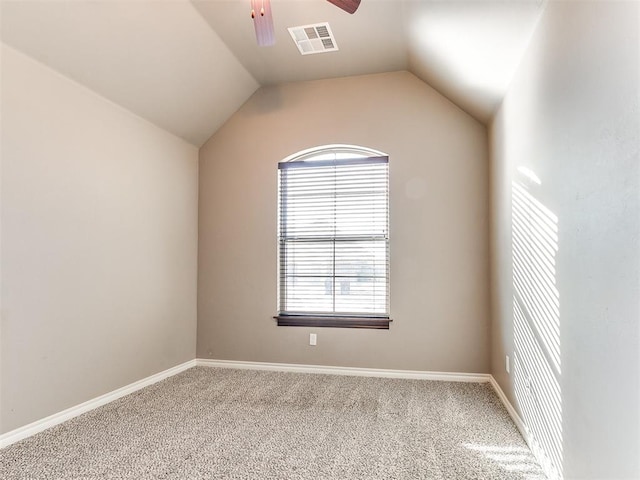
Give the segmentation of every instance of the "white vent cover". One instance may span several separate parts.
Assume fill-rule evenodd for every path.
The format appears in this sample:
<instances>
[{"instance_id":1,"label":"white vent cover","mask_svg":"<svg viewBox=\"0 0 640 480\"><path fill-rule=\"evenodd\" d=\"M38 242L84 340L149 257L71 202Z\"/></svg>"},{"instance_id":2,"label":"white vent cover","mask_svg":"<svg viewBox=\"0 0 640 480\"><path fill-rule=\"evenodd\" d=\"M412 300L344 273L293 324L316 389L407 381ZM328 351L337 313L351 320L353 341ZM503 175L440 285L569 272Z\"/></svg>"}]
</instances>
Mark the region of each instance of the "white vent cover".
<instances>
[{"instance_id":1,"label":"white vent cover","mask_svg":"<svg viewBox=\"0 0 640 480\"><path fill-rule=\"evenodd\" d=\"M322 23L288 28L289 32L300 52L303 55L329 52L339 50L328 23Z\"/></svg>"}]
</instances>

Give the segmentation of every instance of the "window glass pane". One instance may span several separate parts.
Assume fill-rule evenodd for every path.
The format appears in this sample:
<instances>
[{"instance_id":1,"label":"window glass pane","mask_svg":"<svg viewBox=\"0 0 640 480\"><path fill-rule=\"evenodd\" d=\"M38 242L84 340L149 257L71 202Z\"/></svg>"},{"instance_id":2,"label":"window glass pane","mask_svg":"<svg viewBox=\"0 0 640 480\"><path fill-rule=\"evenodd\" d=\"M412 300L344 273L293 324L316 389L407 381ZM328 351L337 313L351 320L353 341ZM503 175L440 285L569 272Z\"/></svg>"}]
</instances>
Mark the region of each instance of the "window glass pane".
<instances>
[{"instance_id":1,"label":"window glass pane","mask_svg":"<svg viewBox=\"0 0 640 480\"><path fill-rule=\"evenodd\" d=\"M380 279L356 277L342 277L336 279L335 293L336 311L355 314L362 313L377 314L375 313L385 312L387 290L385 279Z\"/></svg>"},{"instance_id":2,"label":"window glass pane","mask_svg":"<svg viewBox=\"0 0 640 480\"><path fill-rule=\"evenodd\" d=\"M332 294L333 288L333 281L332 277L287 277L285 281L286 301L286 305L288 313L332 313L334 310L334 299Z\"/></svg>"},{"instance_id":3,"label":"window glass pane","mask_svg":"<svg viewBox=\"0 0 640 480\"><path fill-rule=\"evenodd\" d=\"M373 278L386 278L387 259L386 254L386 240L384 240L336 242L335 249L335 275L339 277L344 276L366 279Z\"/></svg>"},{"instance_id":4,"label":"window glass pane","mask_svg":"<svg viewBox=\"0 0 640 480\"><path fill-rule=\"evenodd\" d=\"M334 254L334 247L333 242L316 242L308 241L300 242L290 241L281 243L281 248L283 251L284 263L281 267L281 271L288 277L303 276L333 276Z\"/></svg>"}]
</instances>

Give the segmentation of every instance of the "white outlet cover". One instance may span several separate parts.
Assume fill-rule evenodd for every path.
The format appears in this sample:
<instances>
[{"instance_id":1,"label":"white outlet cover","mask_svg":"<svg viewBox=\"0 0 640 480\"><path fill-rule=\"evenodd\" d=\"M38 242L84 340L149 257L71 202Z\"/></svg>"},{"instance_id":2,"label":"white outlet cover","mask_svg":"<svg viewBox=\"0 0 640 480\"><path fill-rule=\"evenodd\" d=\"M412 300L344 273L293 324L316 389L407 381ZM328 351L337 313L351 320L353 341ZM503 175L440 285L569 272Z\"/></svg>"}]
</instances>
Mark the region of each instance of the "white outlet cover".
<instances>
[{"instance_id":1,"label":"white outlet cover","mask_svg":"<svg viewBox=\"0 0 640 480\"><path fill-rule=\"evenodd\" d=\"M317 345L317 334L313 333L311 333L309 339L309 343L312 347L313 346Z\"/></svg>"},{"instance_id":2,"label":"white outlet cover","mask_svg":"<svg viewBox=\"0 0 640 480\"><path fill-rule=\"evenodd\" d=\"M506 372L509 373L510 373L510 359L509 355L506 355L505 366Z\"/></svg>"}]
</instances>

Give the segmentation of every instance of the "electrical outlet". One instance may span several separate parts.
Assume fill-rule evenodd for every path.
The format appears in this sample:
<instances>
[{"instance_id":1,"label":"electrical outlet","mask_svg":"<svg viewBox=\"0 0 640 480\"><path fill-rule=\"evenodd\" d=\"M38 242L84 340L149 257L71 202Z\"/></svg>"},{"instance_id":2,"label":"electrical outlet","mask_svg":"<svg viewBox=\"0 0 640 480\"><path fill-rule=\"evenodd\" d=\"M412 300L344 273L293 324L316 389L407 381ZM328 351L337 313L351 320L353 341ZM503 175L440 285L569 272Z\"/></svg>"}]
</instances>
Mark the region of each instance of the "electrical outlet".
<instances>
[{"instance_id":1,"label":"electrical outlet","mask_svg":"<svg viewBox=\"0 0 640 480\"><path fill-rule=\"evenodd\" d=\"M314 346L318 345L317 344L317 334L313 333L311 333L309 339L309 345Z\"/></svg>"},{"instance_id":2,"label":"electrical outlet","mask_svg":"<svg viewBox=\"0 0 640 480\"><path fill-rule=\"evenodd\" d=\"M505 366L506 372L509 373L510 373L510 359L509 355L506 355Z\"/></svg>"}]
</instances>

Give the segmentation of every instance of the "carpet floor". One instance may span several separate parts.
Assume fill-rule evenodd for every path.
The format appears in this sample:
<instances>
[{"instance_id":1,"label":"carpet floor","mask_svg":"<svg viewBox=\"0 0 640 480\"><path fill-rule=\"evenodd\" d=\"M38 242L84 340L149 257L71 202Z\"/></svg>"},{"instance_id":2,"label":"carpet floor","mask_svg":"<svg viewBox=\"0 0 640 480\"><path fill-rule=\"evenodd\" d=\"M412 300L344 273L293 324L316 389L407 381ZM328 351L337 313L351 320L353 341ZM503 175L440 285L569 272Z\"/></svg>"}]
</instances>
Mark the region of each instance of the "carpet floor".
<instances>
[{"instance_id":1,"label":"carpet floor","mask_svg":"<svg viewBox=\"0 0 640 480\"><path fill-rule=\"evenodd\" d=\"M0 479L397 479L453 479L542 480L545 476L489 384L462 383L238 370L196 367L0 450Z\"/></svg>"}]
</instances>

